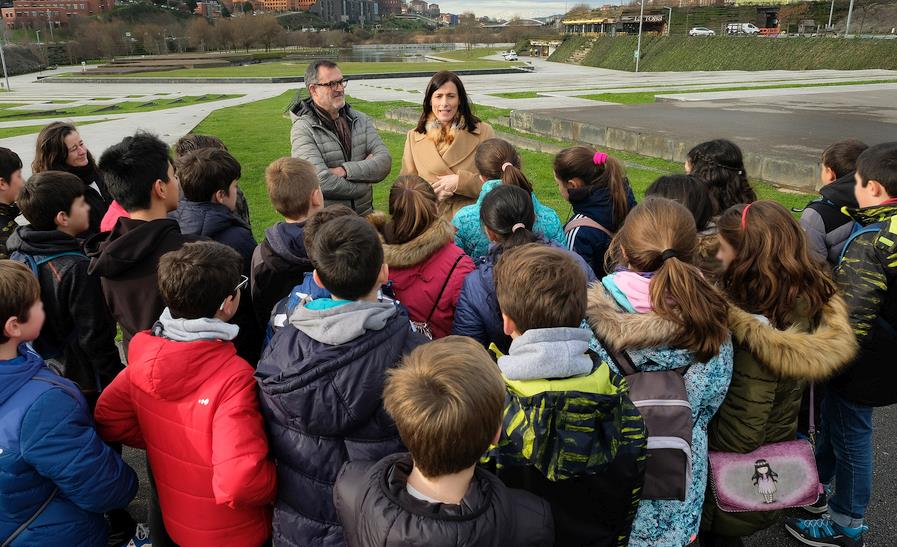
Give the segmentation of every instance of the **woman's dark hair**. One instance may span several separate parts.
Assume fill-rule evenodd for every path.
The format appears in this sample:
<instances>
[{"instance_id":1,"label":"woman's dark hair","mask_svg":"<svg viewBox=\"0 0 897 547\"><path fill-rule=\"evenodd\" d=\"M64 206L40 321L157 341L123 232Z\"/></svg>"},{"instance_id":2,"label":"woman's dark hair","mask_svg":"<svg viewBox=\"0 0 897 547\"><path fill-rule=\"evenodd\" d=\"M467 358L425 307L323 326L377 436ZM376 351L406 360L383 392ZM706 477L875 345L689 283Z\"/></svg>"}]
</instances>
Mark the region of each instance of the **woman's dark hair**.
<instances>
[{"instance_id":1,"label":"woman's dark hair","mask_svg":"<svg viewBox=\"0 0 897 547\"><path fill-rule=\"evenodd\" d=\"M856 162L861 153L865 151L868 147L866 144L856 139L849 139L842 141L836 142L825 149L821 158L821 163L825 166L832 170L837 178L841 178L855 171L856 169Z\"/></svg>"},{"instance_id":2,"label":"woman's dark hair","mask_svg":"<svg viewBox=\"0 0 897 547\"><path fill-rule=\"evenodd\" d=\"M810 255L806 238L802 228L787 209L774 201L762 200L749 205L737 205L725 210L718 220L719 237L727 242L735 251L735 257L719 278L722 288L733 303L747 312L764 315L776 328L785 329L791 325L798 300L806 305L809 316L815 324L821 319L824 306L836 292L834 284Z\"/></svg>"},{"instance_id":3,"label":"woman's dark hair","mask_svg":"<svg viewBox=\"0 0 897 547\"><path fill-rule=\"evenodd\" d=\"M563 150L554 157L553 168L555 176L566 188L568 181L577 178L581 179L587 189L608 188L612 202L614 224L618 227L622 225L629 211L629 202L627 188L627 181L624 168L616 159L603 154L603 161L596 163L597 152L591 148L583 146L575 146Z\"/></svg>"},{"instance_id":4,"label":"woman's dark hair","mask_svg":"<svg viewBox=\"0 0 897 547\"><path fill-rule=\"evenodd\" d=\"M48 170L69 171L73 168L66 163L69 153L64 141L69 134L77 131L76 127L72 124L64 122L52 122L41 130L37 137L35 155L32 165L33 175ZM96 164L92 154L88 151L87 155L89 167L95 168Z\"/></svg>"},{"instance_id":5,"label":"woman's dark hair","mask_svg":"<svg viewBox=\"0 0 897 547\"><path fill-rule=\"evenodd\" d=\"M707 184L714 200L714 215L717 215L735 204L750 203L758 198L748 179L741 149L731 141L723 139L718 139L699 144L691 149L687 155L690 166L689 174L698 177Z\"/></svg>"},{"instance_id":6,"label":"woman's dark hair","mask_svg":"<svg viewBox=\"0 0 897 547\"><path fill-rule=\"evenodd\" d=\"M391 219L390 228L387 232L386 239L388 243L401 244L409 241L417 237L425 231L438 219L437 204L437 198L431 186L422 178L416 175L404 175L397 178L390 191L388 200Z\"/></svg>"},{"instance_id":7,"label":"woman's dark hair","mask_svg":"<svg viewBox=\"0 0 897 547\"><path fill-rule=\"evenodd\" d=\"M660 177L653 182L647 189L645 193L646 197L652 196L661 197L674 200L686 207L693 215L697 230L700 232L706 229L713 216L713 204L706 184L696 177L689 175L670 175Z\"/></svg>"},{"instance_id":8,"label":"woman's dark hair","mask_svg":"<svg viewBox=\"0 0 897 547\"><path fill-rule=\"evenodd\" d=\"M435 74L428 83L424 96L421 115L416 128L417 132L422 134L426 133L426 127L429 115L432 111L431 99L434 92L447 83L454 83L457 89L459 98L459 113L465 124L463 128L472 134L476 129L481 120L474 115L469 100L462 82L458 76L454 73L449 71L442 71Z\"/></svg>"},{"instance_id":9,"label":"woman's dark hair","mask_svg":"<svg viewBox=\"0 0 897 547\"><path fill-rule=\"evenodd\" d=\"M496 235L499 240L495 252L499 254L514 247L528 243L539 242L540 238L532 231L536 219L531 194L519 187L502 185L497 187L487 194L483 200L480 210L480 219L483 225ZM523 225L515 230L516 224Z\"/></svg>"},{"instance_id":10,"label":"woman's dark hair","mask_svg":"<svg viewBox=\"0 0 897 547\"><path fill-rule=\"evenodd\" d=\"M477 148L475 155L475 162L479 174L489 180L497 179L501 180L502 184L520 187L529 193L533 193L533 186L522 171L520 158L514 146L502 139L494 138L483 141Z\"/></svg>"}]
</instances>

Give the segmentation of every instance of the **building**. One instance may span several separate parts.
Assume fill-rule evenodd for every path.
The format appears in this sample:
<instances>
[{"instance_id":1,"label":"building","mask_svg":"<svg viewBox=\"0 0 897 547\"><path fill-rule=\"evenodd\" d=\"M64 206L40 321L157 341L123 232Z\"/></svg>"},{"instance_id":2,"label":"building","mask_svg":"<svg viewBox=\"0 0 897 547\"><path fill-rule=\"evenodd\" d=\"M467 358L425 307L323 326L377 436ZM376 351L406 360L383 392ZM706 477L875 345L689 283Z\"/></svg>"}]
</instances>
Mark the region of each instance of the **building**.
<instances>
[{"instance_id":1,"label":"building","mask_svg":"<svg viewBox=\"0 0 897 547\"><path fill-rule=\"evenodd\" d=\"M12 7L2 7L2 16L7 28L36 27L51 25L56 28L66 25L71 17L87 17L94 16L111 11L114 6L114 0L13 0Z\"/></svg>"},{"instance_id":2,"label":"building","mask_svg":"<svg viewBox=\"0 0 897 547\"><path fill-rule=\"evenodd\" d=\"M378 2L374 0L317 0L311 8L311 12L317 14L327 24L337 24L341 23L363 25L378 21L379 17Z\"/></svg>"},{"instance_id":3,"label":"building","mask_svg":"<svg viewBox=\"0 0 897 547\"><path fill-rule=\"evenodd\" d=\"M197 2L197 4L194 13L203 17L210 19L216 19L221 17L222 11L222 5L216 0L205 0Z\"/></svg>"},{"instance_id":4,"label":"building","mask_svg":"<svg viewBox=\"0 0 897 547\"><path fill-rule=\"evenodd\" d=\"M284 12L309 11L315 3L315 0L260 0L264 11L269 12Z\"/></svg>"},{"instance_id":5,"label":"building","mask_svg":"<svg viewBox=\"0 0 897 547\"><path fill-rule=\"evenodd\" d=\"M392 15L397 15L403 13L403 7L405 7L404 0L378 0L378 8L380 17L386 17Z\"/></svg>"},{"instance_id":6,"label":"building","mask_svg":"<svg viewBox=\"0 0 897 547\"><path fill-rule=\"evenodd\" d=\"M428 3L424 0L412 0L409 5L409 12L423 14L427 13Z\"/></svg>"},{"instance_id":7,"label":"building","mask_svg":"<svg viewBox=\"0 0 897 547\"><path fill-rule=\"evenodd\" d=\"M639 15L624 15L617 17L578 17L571 19L566 19L561 22L565 34L584 35L599 35L636 34L639 30ZM646 14L642 22L642 32L647 33L654 33L661 34L665 31L667 15L662 15Z\"/></svg>"},{"instance_id":8,"label":"building","mask_svg":"<svg viewBox=\"0 0 897 547\"><path fill-rule=\"evenodd\" d=\"M459 16L455 14L447 13L440 13L439 18L440 23L446 26L454 27L458 25L459 21Z\"/></svg>"},{"instance_id":9,"label":"building","mask_svg":"<svg viewBox=\"0 0 897 547\"><path fill-rule=\"evenodd\" d=\"M438 4L432 3L429 4L426 12L427 16L432 17L430 18L438 19L440 14L440 8Z\"/></svg>"}]
</instances>

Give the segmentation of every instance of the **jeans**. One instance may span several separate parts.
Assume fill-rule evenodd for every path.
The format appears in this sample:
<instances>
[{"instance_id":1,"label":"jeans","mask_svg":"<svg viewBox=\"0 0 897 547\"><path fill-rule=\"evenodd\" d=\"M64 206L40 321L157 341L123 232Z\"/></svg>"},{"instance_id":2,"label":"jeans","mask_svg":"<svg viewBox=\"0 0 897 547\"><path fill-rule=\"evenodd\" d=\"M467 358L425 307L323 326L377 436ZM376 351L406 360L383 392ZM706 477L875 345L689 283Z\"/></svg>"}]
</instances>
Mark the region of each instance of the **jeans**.
<instances>
[{"instance_id":1,"label":"jeans","mask_svg":"<svg viewBox=\"0 0 897 547\"><path fill-rule=\"evenodd\" d=\"M873 468L872 463L872 417L873 407L851 403L829 389L822 404L822 426L818 437L816 449L816 461L821 483L829 486L834 479L834 494L828 498L829 514L834 522L843 527L855 528L863 525L864 514L871 496Z\"/></svg>"}]
</instances>

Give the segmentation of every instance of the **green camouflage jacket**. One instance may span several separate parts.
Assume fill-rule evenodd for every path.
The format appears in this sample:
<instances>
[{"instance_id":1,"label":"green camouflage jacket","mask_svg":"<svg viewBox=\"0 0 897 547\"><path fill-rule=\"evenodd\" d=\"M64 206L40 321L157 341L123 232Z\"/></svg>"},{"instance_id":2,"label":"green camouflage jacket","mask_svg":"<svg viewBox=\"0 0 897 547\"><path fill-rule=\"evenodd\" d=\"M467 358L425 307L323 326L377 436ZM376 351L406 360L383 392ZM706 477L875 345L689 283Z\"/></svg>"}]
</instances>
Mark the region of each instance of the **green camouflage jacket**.
<instances>
[{"instance_id":1,"label":"green camouflage jacket","mask_svg":"<svg viewBox=\"0 0 897 547\"><path fill-rule=\"evenodd\" d=\"M879 230L861 234L847 244L839 264L834 270L834 278L849 307L851 323L861 347L860 354L852 366L832 381L834 388L850 400L862 404L877 406L897 402L897 390L892 387L897 379L897 367L892 366L894 353L897 349L897 266L897 203L891 203L847 211L854 220L864 227L881 223Z\"/></svg>"}]
</instances>

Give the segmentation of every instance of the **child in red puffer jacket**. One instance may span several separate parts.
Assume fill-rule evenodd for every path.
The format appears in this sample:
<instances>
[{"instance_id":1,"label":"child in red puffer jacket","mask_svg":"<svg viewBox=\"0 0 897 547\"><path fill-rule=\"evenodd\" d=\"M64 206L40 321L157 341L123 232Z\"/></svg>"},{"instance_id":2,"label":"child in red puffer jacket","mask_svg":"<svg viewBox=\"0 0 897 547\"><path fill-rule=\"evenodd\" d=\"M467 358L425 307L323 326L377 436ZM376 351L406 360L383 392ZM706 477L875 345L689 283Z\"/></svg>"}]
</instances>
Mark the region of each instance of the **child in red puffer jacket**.
<instances>
[{"instance_id":1,"label":"child in red puffer jacket","mask_svg":"<svg viewBox=\"0 0 897 547\"><path fill-rule=\"evenodd\" d=\"M437 215L437 198L431 186L423 179L415 175L399 176L389 193L389 219L381 213L375 213L367 217L380 234L384 244L384 259L390 270L389 275L396 298L407 308L414 328L434 339L450 335L456 305L466 275L475 269L473 262L454 242L455 228Z\"/></svg>"},{"instance_id":2,"label":"child in red puffer jacket","mask_svg":"<svg viewBox=\"0 0 897 547\"><path fill-rule=\"evenodd\" d=\"M146 449L166 529L173 541L182 546L260 546L270 538L276 478L274 463L268 459L268 444L259 410L252 366L237 355L233 342L239 328L227 322L235 313L248 278L241 276L241 256L232 249L216 242L195 242L163 255L159 263L159 289L167 306L153 329L135 334L129 348L129 365L101 395L96 410L97 429L104 439Z\"/></svg>"}]
</instances>

